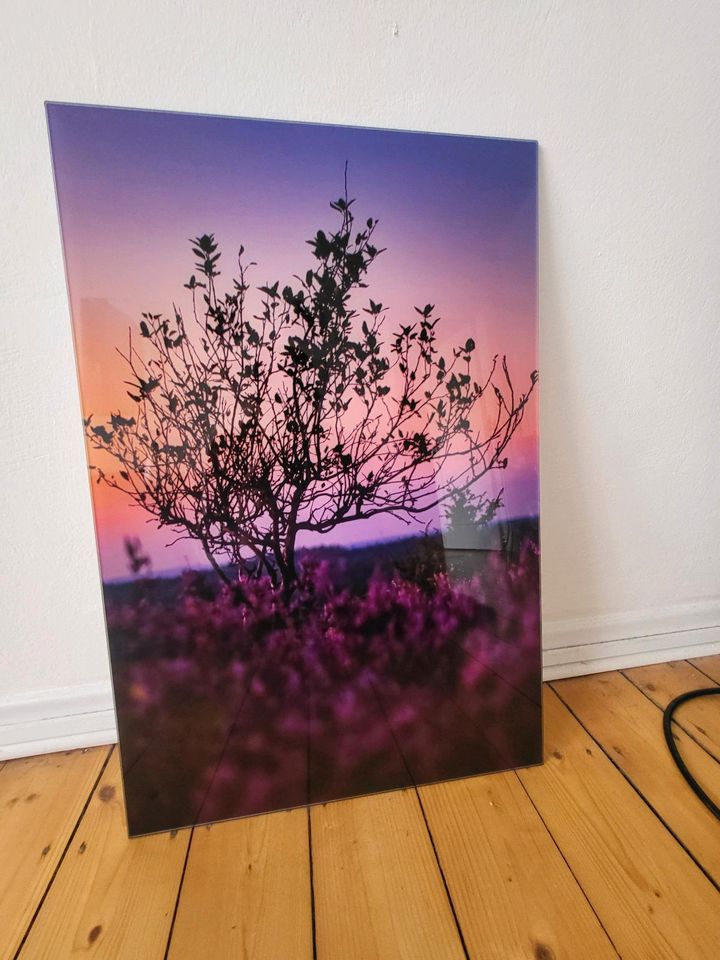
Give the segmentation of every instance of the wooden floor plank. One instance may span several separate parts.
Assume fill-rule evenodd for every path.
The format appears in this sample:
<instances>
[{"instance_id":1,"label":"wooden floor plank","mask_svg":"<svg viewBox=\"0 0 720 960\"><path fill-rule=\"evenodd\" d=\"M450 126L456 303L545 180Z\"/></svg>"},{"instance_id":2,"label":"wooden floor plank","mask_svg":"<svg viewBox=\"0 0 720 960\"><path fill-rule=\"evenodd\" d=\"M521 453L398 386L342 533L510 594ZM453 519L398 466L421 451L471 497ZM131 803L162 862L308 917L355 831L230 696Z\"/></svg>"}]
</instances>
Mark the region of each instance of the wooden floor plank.
<instances>
[{"instance_id":1,"label":"wooden floor plank","mask_svg":"<svg viewBox=\"0 0 720 960\"><path fill-rule=\"evenodd\" d=\"M318 806L311 809L317 947L317 960L463 960L465 956L417 798L414 790L403 790Z\"/></svg>"},{"instance_id":2,"label":"wooden floor plank","mask_svg":"<svg viewBox=\"0 0 720 960\"><path fill-rule=\"evenodd\" d=\"M663 710L676 697L691 690L712 688L718 685L687 661L681 660L668 663L641 667L624 670L623 674ZM720 695L717 699L705 697L690 701L680 706L674 716L676 723L686 731L720 762Z\"/></svg>"},{"instance_id":3,"label":"wooden floor plank","mask_svg":"<svg viewBox=\"0 0 720 960\"><path fill-rule=\"evenodd\" d=\"M310 866L308 842L307 812L305 808L195 828L169 951L169 960L195 960L202 957L224 960L245 957L257 960L313 960Z\"/></svg>"},{"instance_id":4,"label":"wooden floor plank","mask_svg":"<svg viewBox=\"0 0 720 960\"><path fill-rule=\"evenodd\" d=\"M636 687L620 673L605 673L600 675L557 682L552 685L589 733L597 740L673 832L720 884L720 833L717 820L689 788L669 753L662 731L662 712ZM682 730L677 730L676 739L681 752L693 774L711 796L720 796L720 764Z\"/></svg>"},{"instance_id":5,"label":"wooden floor plank","mask_svg":"<svg viewBox=\"0 0 720 960\"><path fill-rule=\"evenodd\" d=\"M667 754L662 736L660 708L678 693L720 681L720 656L557 682L557 689L625 774L620 773L551 690L546 695L546 766L426 786L419 790L431 837L414 789L321 805L311 809L317 960L462 960L466 955L432 846L434 842L471 960L573 960L580 956L589 960L699 960L720 955L720 895L624 777L628 777L711 875L720 880L720 849L716 823L686 787ZM117 758L113 755L83 815L83 809L108 755L108 747L0 763L0 957L13 957L31 921L19 960L58 960L89 955L107 960L162 960L190 841L189 830L127 841ZM310 867L306 810L296 810L196 829L191 842L168 960L211 956L220 960L311 960L313 954ZM720 795L720 740L714 699L683 706L677 737L688 764L711 795Z\"/></svg>"},{"instance_id":6,"label":"wooden floor plank","mask_svg":"<svg viewBox=\"0 0 720 960\"><path fill-rule=\"evenodd\" d=\"M720 655L703 657L691 659L689 662L699 670L706 674L716 684L720 685Z\"/></svg>"},{"instance_id":7,"label":"wooden floor plank","mask_svg":"<svg viewBox=\"0 0 720 960\"><path fill-rule=\"evenodd\" d=\"M164 954L190 836L189 829L128 840L121 788L119 758L115 750L97 787L20 955L21 960L68 960L91 955L96 960L138 960L161 960Z\"/></svg>"},{"instance_id":8,"label":"wooden floor plank","mask_svg":"<svg viewBox=\"0 0 720 960\"><path fill-rule=\"evenodd\" d=\"M542 957L557 960L617 960L617 954L515 774L504 773L421 787L420 794L432 835L472 960L537 960Z\"/></svg>"},{"instance_id":9,"label":"wooden floor plank","mask_svg":"<svg viewBox=\"0 0 720 960\"><path fill-rule=\"evenodd\" d=\"M707 960L720 955L720 900L713 886L553 692L548 689L545 699L546 735L546 764L517 772L623 960Z\"/></svg>"},{"instance_id":10,"label":"wooden floor plank","mask_svg":"<svg viewBox=\"0 0 720 960\"><path fill-rule=\"evenodd\" d=\"M7 761L0 777L0 957L12 957L20 943L65 849L109 752L108 746Z\"/></svg>"}]
</instances>

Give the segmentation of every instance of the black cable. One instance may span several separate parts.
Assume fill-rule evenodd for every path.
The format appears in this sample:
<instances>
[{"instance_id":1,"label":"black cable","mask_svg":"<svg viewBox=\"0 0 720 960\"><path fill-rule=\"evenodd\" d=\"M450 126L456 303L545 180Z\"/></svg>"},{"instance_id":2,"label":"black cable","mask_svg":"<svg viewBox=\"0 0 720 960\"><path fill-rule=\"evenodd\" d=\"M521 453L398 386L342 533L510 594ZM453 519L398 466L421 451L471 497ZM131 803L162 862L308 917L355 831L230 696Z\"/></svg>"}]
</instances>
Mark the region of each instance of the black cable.
<instances>
[{"instance_id":1,"label":"black cable","mask_svg":"<svg viewBox=\"0 0 720 960\"><path fill-rule=\"evenodd\" d=\"M672 724L673 716L677 708L687 701L704 696L720 695L720 686L695 690L684 693L672 700L666 708L663 715L663 729L666 741L671 754L682 775L693 791L716 818L720 819L720 808L706 793L691 774L680 753L672 731Z\"/></svg>"}]
</instances>

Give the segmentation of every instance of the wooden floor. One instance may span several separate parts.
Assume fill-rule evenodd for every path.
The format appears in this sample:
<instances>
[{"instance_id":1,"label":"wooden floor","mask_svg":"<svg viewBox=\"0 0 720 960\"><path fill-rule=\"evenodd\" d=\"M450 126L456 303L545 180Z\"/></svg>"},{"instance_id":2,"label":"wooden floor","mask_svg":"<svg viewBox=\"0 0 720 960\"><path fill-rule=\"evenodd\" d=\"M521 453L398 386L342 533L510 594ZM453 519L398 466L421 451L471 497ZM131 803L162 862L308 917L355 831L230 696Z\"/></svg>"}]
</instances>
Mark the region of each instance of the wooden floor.
<instances>
[{"instance_id":1,"label":"wooden floor","mask_svg":"<svg viewBox=\"0 0 720 960\"><path fill-rule=\"evenodd\" d=\"M116 750L101 748L9 761L0 768L0 958L63 960L71 957L190 960L441 960L606 960L720 959L720 825L690 791L672 763L661 735L662 707L681 691L720 683L720 656L554 682L546 687L546 763L539 767L396 792L127 841ZM720 798L720 700L707 697L682 707L676 737L690 767L711 795Z\"/></svg>"}]
</instances>

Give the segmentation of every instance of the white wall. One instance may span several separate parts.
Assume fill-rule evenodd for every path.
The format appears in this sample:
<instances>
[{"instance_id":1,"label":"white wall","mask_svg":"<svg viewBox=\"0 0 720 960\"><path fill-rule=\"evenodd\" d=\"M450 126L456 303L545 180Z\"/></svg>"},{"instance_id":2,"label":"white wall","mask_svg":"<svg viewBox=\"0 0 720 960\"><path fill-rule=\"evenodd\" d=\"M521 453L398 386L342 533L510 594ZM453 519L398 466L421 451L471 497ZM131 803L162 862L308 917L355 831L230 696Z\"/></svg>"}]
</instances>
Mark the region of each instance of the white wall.
<instances>
[{"instance_id":1,"label":"white wall","mask_svg":"<svg viewBox=\"0 0 720 960\"><path fill-rule=\"evenodd\" d=\"M532 138L541 143L542 484L544 603L549 648L649 635L633 647L607 647L608 656L655 657L658 646L674 650L720 638L720 335L720 128L718 115L720 6L713 0L480 2L468 0L333 0L219 0L209 5L186 2L43 0L22 4L5 2L0 146L2 302L0 337L1 616L0 705L81 684L86 698L107 689L108 672L66 296L43 107L47 99ZM549 659L561 670L564 653Z\"/></svg>"}]
</instances>

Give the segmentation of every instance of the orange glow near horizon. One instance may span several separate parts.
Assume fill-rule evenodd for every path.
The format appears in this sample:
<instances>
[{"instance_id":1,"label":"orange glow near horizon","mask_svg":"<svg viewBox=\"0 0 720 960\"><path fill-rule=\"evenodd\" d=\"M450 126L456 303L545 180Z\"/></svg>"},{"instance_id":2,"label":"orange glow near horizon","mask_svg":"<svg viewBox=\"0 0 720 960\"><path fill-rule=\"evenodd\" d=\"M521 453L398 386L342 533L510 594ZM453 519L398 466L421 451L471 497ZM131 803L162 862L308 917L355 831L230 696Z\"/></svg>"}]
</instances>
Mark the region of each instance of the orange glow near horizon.
<instances>
[{"instance_id":1,"label":"orange glow near horizon","mask_svg":"<svg viewBox=\"0 0 720 960\"><path fill-rule=\"evenodd\" d=\"M508 142L439 137L413 140L417 152L407 173L408 156L397 145L397 134L348 130L276 124L269 133L257 126L248 130L245 150L233 155L235 133L209 123L206 118L177 115L177 128L156 114L167 136L186 144L203 144L206 167L161 153L151 121L144 113L68 108L88 114L50 120L84 416L103 424L113 411L132 416L135 405L126 394L129 372L120 354L144 311L172 315L172 304L187 308L189 293L183 287L194 267L188 237L214 231L223 250L221 281L230 281L235 250L243 243L247 259L259 262L249 278L256 285L279 280L281 287L311 266L311 252L305 241L320 228L332 228L335 215L327 205L338 193L338 173L348 153L359 222L378 216L377 240L386 250L371 269L367 294L388 308L385 343L393 330L416 319L415 305L436 304L440 350L447 350L471 337L476 341L472 372L478 380L495 354L506 355L516 392L525 392L537 363L536 208L534 153L526 157L530 144L514 143L523 156L517 170L494 159L493 148L513 158ZM118 492L92 482L92 495L104 579L126 574L123 538L139 536L157 571L202 563L202 550L189 540L167 548L176 535L147 522L147 515ZM488 477L489 494L504 486L507 517L537 513L537 396L534 392L522 424L508 447L509 469ZM324 542L348 543L383 538L389 525L362 522L325 536ZM285 161L294 143L299 154L320 158L293 166ZM112 473L110 457L90 451L89 461ZM460 195L477 186L468 203L477 213L477 223ZM214 162L207 143L217 146Z\"/></svg>"}]
</instances>

